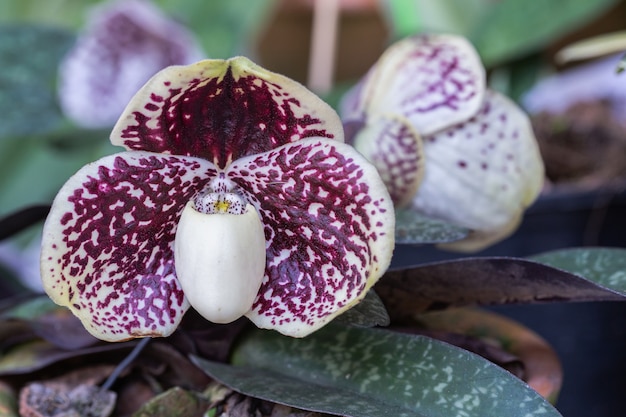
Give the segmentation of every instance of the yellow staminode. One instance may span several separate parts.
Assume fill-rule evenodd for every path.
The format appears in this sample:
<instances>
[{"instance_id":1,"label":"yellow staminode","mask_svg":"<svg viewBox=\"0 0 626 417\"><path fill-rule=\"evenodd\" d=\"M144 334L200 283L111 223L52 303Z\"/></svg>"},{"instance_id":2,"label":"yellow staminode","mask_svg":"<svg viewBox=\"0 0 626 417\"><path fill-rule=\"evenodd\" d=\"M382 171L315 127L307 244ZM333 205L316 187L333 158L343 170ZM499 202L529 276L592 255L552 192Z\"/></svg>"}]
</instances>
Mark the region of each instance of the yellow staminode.
<instances>
[{"instance_id":1,"label":"yellow staminode","mask_svg":"<svg viewBox=\"0 0 626 417\"><path fill-rule=\"evenodd\" d=\"M217 213L227 213L230 208L231 203L229 201L225 200L219 200L214 203L214 208Z\"/></svg>"}]
</instances>

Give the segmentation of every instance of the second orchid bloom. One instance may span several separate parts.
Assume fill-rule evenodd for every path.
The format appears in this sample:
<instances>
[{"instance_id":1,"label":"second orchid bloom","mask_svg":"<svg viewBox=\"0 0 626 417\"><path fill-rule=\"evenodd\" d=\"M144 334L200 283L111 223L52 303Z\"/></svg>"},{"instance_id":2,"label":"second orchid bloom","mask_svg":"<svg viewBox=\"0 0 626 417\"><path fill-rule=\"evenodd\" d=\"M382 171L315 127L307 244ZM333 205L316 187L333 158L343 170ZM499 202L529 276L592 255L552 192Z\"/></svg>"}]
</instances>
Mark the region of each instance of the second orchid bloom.
<instances>
[{"instance_id":1,"label":"second orchid bloom","mask_svg":"<svg viewBox=\"0 0 626 417\"><path fill-rule=\"evenodd\" d=\"M544 175L543 164L529 119L512 101L500 94L486 88L485 71L475 50L464 38L450 35L423 35L405 39L389 47L368 73L347 95L342 104L341 114L345 125L347 140L375 164L386 184L397 208L407 209L469 229L471 233L466 239L446 245L451 249L465 251L480 250L506 237L516 229L526 208L536 199L543 185Z\"/></svg>"}]
</instances>

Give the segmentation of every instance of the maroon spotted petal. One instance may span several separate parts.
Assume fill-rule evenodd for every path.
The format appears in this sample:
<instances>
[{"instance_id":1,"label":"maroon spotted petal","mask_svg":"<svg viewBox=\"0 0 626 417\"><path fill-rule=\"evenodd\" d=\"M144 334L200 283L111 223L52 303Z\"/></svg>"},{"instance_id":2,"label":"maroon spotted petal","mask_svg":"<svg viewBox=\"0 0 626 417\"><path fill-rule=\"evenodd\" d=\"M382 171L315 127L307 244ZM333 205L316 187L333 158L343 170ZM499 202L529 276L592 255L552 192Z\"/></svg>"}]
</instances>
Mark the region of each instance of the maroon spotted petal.
<instances>
[{"instance_id":1,"label":"maroon spotted petal","mask_svg":"<svg viewBox=\"0 0 626 417\"><path fill-rule=\"evenodd\" d=\"M394 214L391 199L374 167L351 146L334 141L309 138L262 154L249 157L235 162L228 168L228 175L257 209L264 223L267 246L266 275L252 310L246 314L260 328L272 328L291 336L303 336L322 326L334 317L357 303L385 271L390 262L394 241Z\"/></svg>"},{"instance_id":2,"label":"maroon spotted petal","mask_svg":"<svg viewBox=\"0 0 626 417\"><path fill-rule=\"evenodd\" d=\"M207 60L188 66L176 66L165 69L150 80L137 94L126 109L112 132L111 142L129 149L200 157L208 160L223 168L233 161L244 156L261 153L307 137L322 137L343 141L341 122L334 110L298 83L280 75L272 73L256 65L243 56L225 61L219 60Z\"/></svg>"},{"instance_id":3,"label":"maroon spotted petal","mask_svg":"<svg viewBox=\"0 0 626 417\"><path fill-rule=\"evenodd\" d=\"M174 331L188 307L188 303L175 277L173 247L177 222L185 204L216 172L213 164L197 158L160 155L146 152L125 152L109 156L84 167L65 184L55 199L43 232L41 263L44 288L55 303L69 307L95 337L110 341L116 341L145 336L165 336Z\"/></svg>"},{"instance_id":4,"label":"maroon spotted petal","mask_svg":"<svg viewBox=\"0 0 626 417\"><path fill-rule=\"evenodd\" d=\"M417 131L423 136L468 119L478 112L483 99L485 88L485 71L478 55L472 45L463 38L449 35L421 35L404 39L390 46L360 83L347 95L342 105L342 117L344 121L363 120L373 115L396 114L407 118Z\"/></svg>"},{"instance_id":5,"label":"maroon spotted petal","mask_svg":"<svg viewBox=\"0 0 626 417\"><path fill-rule=\"evenodd\" d=\"M385 184L396 207L403 207L411 202L423 178L425 162L421 138L405 117L397 115L375 116L368 118L367 123L359 129L353 141L353 146L375 165Z\"/></svg>"}]
</instances>

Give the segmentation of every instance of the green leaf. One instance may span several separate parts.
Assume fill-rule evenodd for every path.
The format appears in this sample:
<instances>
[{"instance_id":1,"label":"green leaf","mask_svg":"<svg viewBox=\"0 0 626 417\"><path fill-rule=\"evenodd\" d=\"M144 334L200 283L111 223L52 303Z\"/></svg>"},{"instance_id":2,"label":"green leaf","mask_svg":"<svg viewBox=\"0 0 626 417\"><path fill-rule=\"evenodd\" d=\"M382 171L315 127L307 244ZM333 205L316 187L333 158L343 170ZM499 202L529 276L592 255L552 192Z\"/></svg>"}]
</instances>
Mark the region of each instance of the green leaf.
<instances>
[{"instance_id":1,"label":"green leaf","mask_svg":"<svg viewBox=\"0 0 626 417\"><path fill-rule=\"evenodd\" d=\"M74 41L74 36L65 30L32 25L8 25L0 27L0 61L2 65L0 72L0 113L3 121L0 125L0 139L11 136L21 136L45 132L58 128L64 119L57 102L56 87L57 68L62 58Z\"/></svg>"},{"instance_id":2,"label":"green leaf","mask_svg":"<svg viewBox=\"0 0 626 417\"><path fill-rule=\"evenodd\" d=\"M486 66L491 66L542 49L548 43L561 37L588 22L618 2L614 0L545 0L539 1L517 0L502 0L497 2L492 2L486 12L476 24L469 38L478 50Z\"/></svg>"},{"instance_id":3,"label":"green leaf","mask_svg":"<svg viewBox=\"0 0 626 417\"><path fill-rule=\"evenodd\" d=\"M289 338L273 332L258 330L249 333L235 350L233 358L234 367L197 358L193 360L216 379L235 390L251 396L303 409L356 417L377 417L382 415L424 417L464 416L468 417L503 416L509 417L539 415L546 417L559 416L558 412L546 401L524 383L503 369L469 352L429 338L376 329L338 327L330 325L303 339Z\"/></svg>"},{"instance_id":4,"label":"green leaf","mask_svg":"<svg viewBox=\"0 0 626 417\"><path fill-rule=\"evenodd\" d=\"M60 145L34 137L13 137L0 140L0 193L2 197L0 201L0 216L10 213L26 206L51 203L54 197L62 185L79 169L84 165L95 160L104 154L106 136L99 136L97 140L85 135L82 142L71 142L70 146ZM110 152L113 147L109 144L105 151Z\"/></svg>"},{"instance_id":5,"label":"green leaf","mask_svg":"<svg viewBox=\"0 0 626 417\"><path fill-rule=\"evenodd\" d=\"M465 238L469 232L467 229L447 223L443 221L429 218L412 210L405 209L396 211L396 243L403 244L430 244L452 242Z\"/></svg>"},{"instance_id":6,"label":"green leaf","mask_svg":"<svg viewBox=\"0 0 626 417\"><path fill-rule=\"evenodd\" d=\"M426 264L388 271L380 280L374 288L385 304L392 320L410 317L419 312L457 306L506 304L511 303L534 303L558 301L597 301L626 300L623 293L618 292L616 287L603 286L598 283L603 275L582 277L549 265L524 259L500 257L478 257ZM604 269L604 274L620 274L618 265L614 263L615 270Z\"/></svg>"},{"instance_id":7,"label":"green leaf","mask_svg":"<svg viewBox=\"0 0 626 417\"><path fill-rule=\"evenodd\" d=\"M381 300L373 290L370 290L361 302L336 318L333 322L359 327L387 326L390 322L386 308Z\"/></svg>"},{"instance_id":8,"label":"green leaf","mask_svg":"<svg viewBox=\"0 0 626 417\"><path fill-rule=\"evenodd\" d=\"M531 257L531 259L542 264L551 266L585 278L611 290L617 291L626 296L626 249L616 248L572 248L570 249L560 250L548 252Z\"/></svg>"}]
</instances>

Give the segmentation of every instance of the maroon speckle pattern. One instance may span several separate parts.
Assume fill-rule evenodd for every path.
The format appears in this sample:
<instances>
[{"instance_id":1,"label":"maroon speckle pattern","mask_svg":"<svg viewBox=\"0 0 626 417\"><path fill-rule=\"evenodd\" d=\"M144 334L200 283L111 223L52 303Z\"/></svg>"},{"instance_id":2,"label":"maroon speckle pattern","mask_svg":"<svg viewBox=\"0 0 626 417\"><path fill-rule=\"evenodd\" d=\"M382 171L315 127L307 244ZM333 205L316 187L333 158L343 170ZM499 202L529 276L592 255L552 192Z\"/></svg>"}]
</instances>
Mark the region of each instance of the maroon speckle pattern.
<instances>
[{"instance_id":1,"label":"maroon speckle pattern","mask_svg":"<svg viewBox=\"0 0 626 417\"><path fill-rule=\"evenodd\" d=\"M421 179L424 161L420 144L421 140L410 127L394 118L379 118L376 122L369 125L361 134L367 136L363 139L374 143L362 147L358 140L355 144L358 150L364 154L376 167L388 190L394 204L398 207L403 206L410 202L416 191Z\"/></svg>"},{"instance_id":2,"label":"maroon speckle pattern","mask_svg":"<svg viewBox=\"0 0 626 417\"><path fill-rule=\"evenodd\" d=\"M479 110L485 90L485 72L478 56L472 45L458 37L446 35L420 35L406 38L392 45L373 67L370 71L346 96L341 108L343 121L365 121L369 118L381 115L396 114L407 118L420 135L431 135L447 127L461 122L473 116Z\"/></svg>"},{"instance_id":3,"label":"maroon speckle pattern","mask_svg":"<svg viewBox=\"0 0 626 417\"><path fill-rule=\"evenodd\" d=\"M400 73L410 74L418 85L413 88L406 88L400 102L405 115L409 116L413 114L431 112L441 107L451 110L458 110L464 103L473 99L482 89L482 79L474 72L473 68L465 66L463 54L456 45L434 41L430 36L420 36L420 47L413 51L398 69Z\"/></svg>"},{"instance_id":4,"label":"maroon speckle pattern","mask_svg":"<svg viewBox=\"0 0 626 417\"><path fill-rule=\"evenodd\" d=\"M266 275L250 317L254 321L256 316L269 318L273 326L296 322L308 326L312 326L362 294L373 265L377 260L371 244L384 235L388 225L378 221L391 206L387 200L372 200L367 179L362 166L336 147L345 145L329 141L302 141L267 153L236 162L229 169L229 175L258 209L263 221L268 245Z\"/></svg>"},{"instance_id":5,"label":"maroon speckle pattern","mask_svg":"<svg viewBox=\"0 0 626 417\"><path fill-rule=\"evenodd\" d=\"M230 66L222 78L198 78L181 87L173 83L168 88L168 81L162 82L167 93L164 97L153 94L148 98L148 103L136 103L135 108L127 111L132 115L127 125L122 127L121 136L124 146L130 149L199 157L213 162L223 169L229 162L244 156L261 153L300 139L310 137L320 137L333 138L333 134L325 129L321 120L305 111L301 102L278 84L250 75L235 78Z\"/></svg>"},{"instance_id":6,"label":"maroon speckle pattern","mask_svg":"<svg viewBox=\"0 0 626 417\"><path fill-rule=\"evenodd\" d=\"M173 246L177 222L184 206L215 174L212 164L198 159L158 155L145 152L129 152L110 156L82 169L64 188L57 197L49 222L59 219L60 232L53 235L54 242L44 242L45 247L51 248L49 281L55 294L64 299L77 310L87 310L90 317L89 328L112 339L118 335L122 338L160 335L162 327L177 324L187 307L187 302L175 276Z\"/></svg>"}]
</instances>

